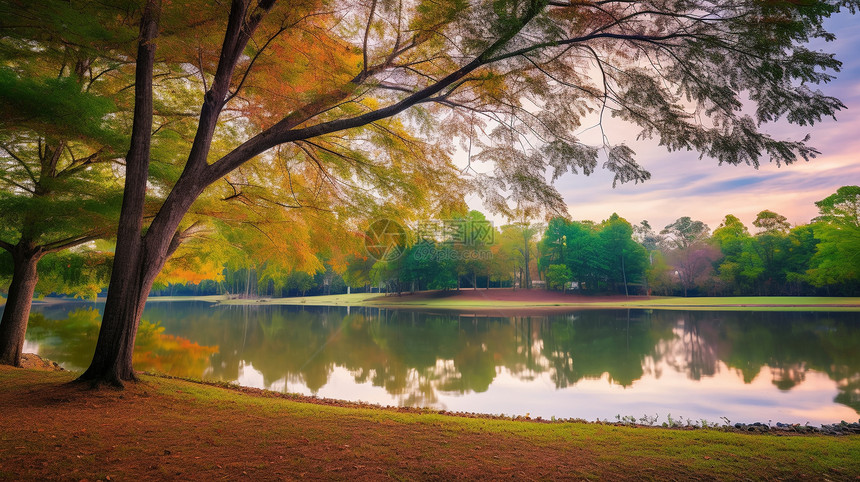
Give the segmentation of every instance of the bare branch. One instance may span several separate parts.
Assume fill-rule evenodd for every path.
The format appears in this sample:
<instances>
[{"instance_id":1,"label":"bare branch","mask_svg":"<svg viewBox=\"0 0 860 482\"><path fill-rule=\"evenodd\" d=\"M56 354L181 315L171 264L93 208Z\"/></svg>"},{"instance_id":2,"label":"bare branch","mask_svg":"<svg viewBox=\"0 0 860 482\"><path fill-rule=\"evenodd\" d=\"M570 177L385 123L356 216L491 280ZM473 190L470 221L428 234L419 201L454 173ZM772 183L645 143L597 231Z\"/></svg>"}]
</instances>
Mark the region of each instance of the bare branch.
<instances>
[{"instance_id":1,"label":"bare branch","mask_svg":"<svg viewBox=\"0 0 860 482\"><path fill-rule=\"evenodd\" d=\"M24 186L16 182L15 181L4 176L0 176L0 180L1 180L12 185L32 194L36 194L35 193L34 189L30 188L31 187Z\"/></svg>"},{"instance_id":2,"label":"bare branch","mask_svg":"<svg viewBox=\"0 0 860 482\"><path fill-rule=\"evenodd\" d=\"M8 146L4 145L0 145L10 156L22 166L27 173L29 177L34 184L39 184L35 177L34 174L27 164L11 150Z\"/></svg>"},{"instance_id":3,"label":"bare branch","mask_svg":"<svg viewBox=\"0 0 860 482\"><path fill-rule=\"evenodd\" d=\"M377 3L377 0L373 0L372 2L368 20L367 23L364 34L363 43L363 50L362 48L363 59L362 74L367 75L368 65L368 40Z\"/></svg>"}]
</instances>

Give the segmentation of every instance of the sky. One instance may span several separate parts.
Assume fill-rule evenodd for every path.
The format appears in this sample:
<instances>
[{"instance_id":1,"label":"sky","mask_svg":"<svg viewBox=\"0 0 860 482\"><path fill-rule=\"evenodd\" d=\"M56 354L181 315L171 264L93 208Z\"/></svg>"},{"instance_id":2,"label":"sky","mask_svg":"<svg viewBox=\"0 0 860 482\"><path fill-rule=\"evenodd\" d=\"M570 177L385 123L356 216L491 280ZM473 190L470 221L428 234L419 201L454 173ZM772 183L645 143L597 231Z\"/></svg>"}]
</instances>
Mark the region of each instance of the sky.
<instances>
[{"instance_id":1,"label":"sky","mask_svg":"<svg viewBox=\"0 0 860 482\"><path fill-rule=\"evenodd\" d=\"M717 228L727 214L736 215L755 233L752 223L759 211L769 209L785 216L792 225L808 223L818 212L814 202L827 197L843 185L860 184L860 27L860 16L844 13L829 19L826 25L838 37L835 42L814 44L812 48L834 53L843 64L835 80L816 87L826 94L839 98L847 107L837 114L837 122L829 118L812 126L793 126L785 122L764 129L778 137L799 139L811 134L810 144L822 153L810 162L799 161L778 167L764 159L758 170L746 165L720 165L712 158L699 159L698 152L668 152L654 140L640 142L635 139L637 130L619 123L606 129L612 143L625 142L636 151L636 158L653 176L644 183L612 186L612 173L600 169L590 176L567 174L555 183L565 200L572 220L602 221L615 212L635 225L646 219L657 232L683 215L703 221L713 230ZM474 196L469 202L470 207L485 211ZM504 218L492 217L496 224L505 224Z\"/></svg>"}]
</instances>

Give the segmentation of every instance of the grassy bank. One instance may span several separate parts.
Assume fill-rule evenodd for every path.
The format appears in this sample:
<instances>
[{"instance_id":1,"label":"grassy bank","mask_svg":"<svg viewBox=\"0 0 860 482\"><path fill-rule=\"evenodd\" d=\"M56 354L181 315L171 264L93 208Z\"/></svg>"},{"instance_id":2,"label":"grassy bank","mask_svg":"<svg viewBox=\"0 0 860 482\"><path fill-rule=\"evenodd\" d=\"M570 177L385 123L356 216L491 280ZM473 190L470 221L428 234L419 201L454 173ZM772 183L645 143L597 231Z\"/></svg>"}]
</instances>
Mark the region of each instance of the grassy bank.
<instances>
[{"instance_id":1,"label":"grassy bank","mask_svg":"<svg viewBox=\"0 0 860 482\"><path fill-rule=\"evenodd\" d=\"M256 479L310 478L359 479L561 478L744 479L852 479L860 475L860 436L755 435L714 430L673 430L578 423L535 423L448 416L437 413L334 406L302 402L257 392L251 394L179 380L143 376L142 382L128 385L125 390L95 389L66 384L75 377L67 372L48 372L0 367L0 478L19 479L129 480L174 478L233 479L247 476Z\"/></svg>"},{"instance_id":2,"label":"grassy bank","mask_svg":"<svg viewBox=\"0 0 860 482\"><path fill-rule=\"evenodd\" d=\"M547 301L485 300L460 297L456 295L437 298L402 296L383 296L375 294L358 294L262 299L258 300L230 299L223 297L202 297L207 300L227 304L258 304L336 306L367 306L399 308L468 309L512 309L519 310L531 308L601 308L681 310L751 310L774 311L860 311L860 297L689 297L660 297L646 298L604 297L591 299L587 297L570 297L570 301L565 301L563 296ZM183 298L149 298L152 300L162 299L171 300Z\"/></svg>"}]
</instances>

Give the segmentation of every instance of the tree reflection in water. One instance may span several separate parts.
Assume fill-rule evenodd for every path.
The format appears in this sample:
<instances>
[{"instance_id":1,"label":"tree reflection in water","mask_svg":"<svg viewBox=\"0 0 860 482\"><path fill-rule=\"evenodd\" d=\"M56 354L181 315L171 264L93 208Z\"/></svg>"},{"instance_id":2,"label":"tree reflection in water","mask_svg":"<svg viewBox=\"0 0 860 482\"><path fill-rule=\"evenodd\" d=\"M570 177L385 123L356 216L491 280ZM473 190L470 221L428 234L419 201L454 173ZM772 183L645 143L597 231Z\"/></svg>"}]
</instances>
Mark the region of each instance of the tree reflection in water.
<instances>
[{"instance_id":1,"label":"tree reflection in water","mask_svg":"<svg viewBox=\"0 0 860 482\"><path fill-rule=\"evenodd\" d=\"M27 340L38 345L39 354L45 358L52 360L71 370L81 370L87 367L92 357L98 335L101 318L99 310L92 308L82 308L70 312L60 320L48 318L42 313L32 313L30 317ZM144 319L141 323L136 340L133 362L136 369L146 371L155 371L183 377L196 377L208 366L210 357L219 350L217 346L203 346L182 337L163 333L166 329L158 323L152 323Z\"/></svg>"},{"instance_id":2,"label":"tree reflection in water","mask_svg":"<svg viewBox=\"0 0 860 482\"><path fill-rule=\"evenodd\" d=\"M250 367L262 374L262 387L287 389L299 383L315 394L328 384L336 368L347 370L356 383L382 387L399 405L436 406L440 395L485 393L502 372L524 382L547 376L558 390L572 387L584 380L606 379L612 384L628 388L647 375L658 380L668 369L692 380L708 379L728 369L747 385L765 372L772 374L772 384L785 392L803 383L810 370L825 373L839 387L835 402L860 410L860 328L850 313L699 312L624 310L596 310L523 316L502 316L448 312L427 312L365 308L269 306L213 306L197 302L156 302L148 305L143 318L159 321L142 326L135 354L136 369L163 371L174 375L235 381ZM28 333L28 344L37 346L41 354L75 370L87 366L98 331L99 314L95 308L71 310L64 320L61 309L49 318L47 309L36 306Z\"/></svg>"}]
</instances>

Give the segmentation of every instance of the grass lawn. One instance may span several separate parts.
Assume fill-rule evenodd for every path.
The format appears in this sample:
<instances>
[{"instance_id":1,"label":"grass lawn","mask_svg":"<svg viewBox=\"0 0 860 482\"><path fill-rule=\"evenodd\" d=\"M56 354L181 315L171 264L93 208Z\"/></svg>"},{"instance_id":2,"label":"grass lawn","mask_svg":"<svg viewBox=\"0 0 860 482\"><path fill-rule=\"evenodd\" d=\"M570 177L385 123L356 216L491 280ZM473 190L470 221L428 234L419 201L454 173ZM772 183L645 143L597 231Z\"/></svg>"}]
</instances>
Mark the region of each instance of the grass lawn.
<instances>
[{"instance_id":1,"label":"grass lawn","mask_svg":"<svg viewBox=\"0 0 860 482\"><path fill-rule=\"evenodd\" d=\"M681 310L752 310L787 311L860 311L860 297L663 297L626 299L622 296L614 297L571 297L571 301L562 301L563 297L547 301L487 300L460 297L456 295L437 298L421 298L389 296L363 293L335 295L281 298L254 300L237 299L229 300L223 297L203 297L197 298L228 304L260 304L338 306L371 306L397 308L480 309L573 308L627 308ZM178 297L153 297L149 300L164 300L189 299Z\"/></svg>"},{"instance_id":2,"label":"grass lawn","mask_svg":"<svg viewBox=\"0 0 860 482\"><path fill-rule=\"evenodd\" d=\"M806 479L853 480L860 475L860 436L787 435L734 433L715 429L679 430L580 423L545 423L450 416L434 412L331 405L301 401L254 390L243 391L145 375L141 382L128 384L125 390L95 389L70 383L75 374L0 367L0 479L140 480L145 479L281 479L302 478L400 480L498 478L534 479L581 478L618 479Z\"/></svg>"}]
</instances>

